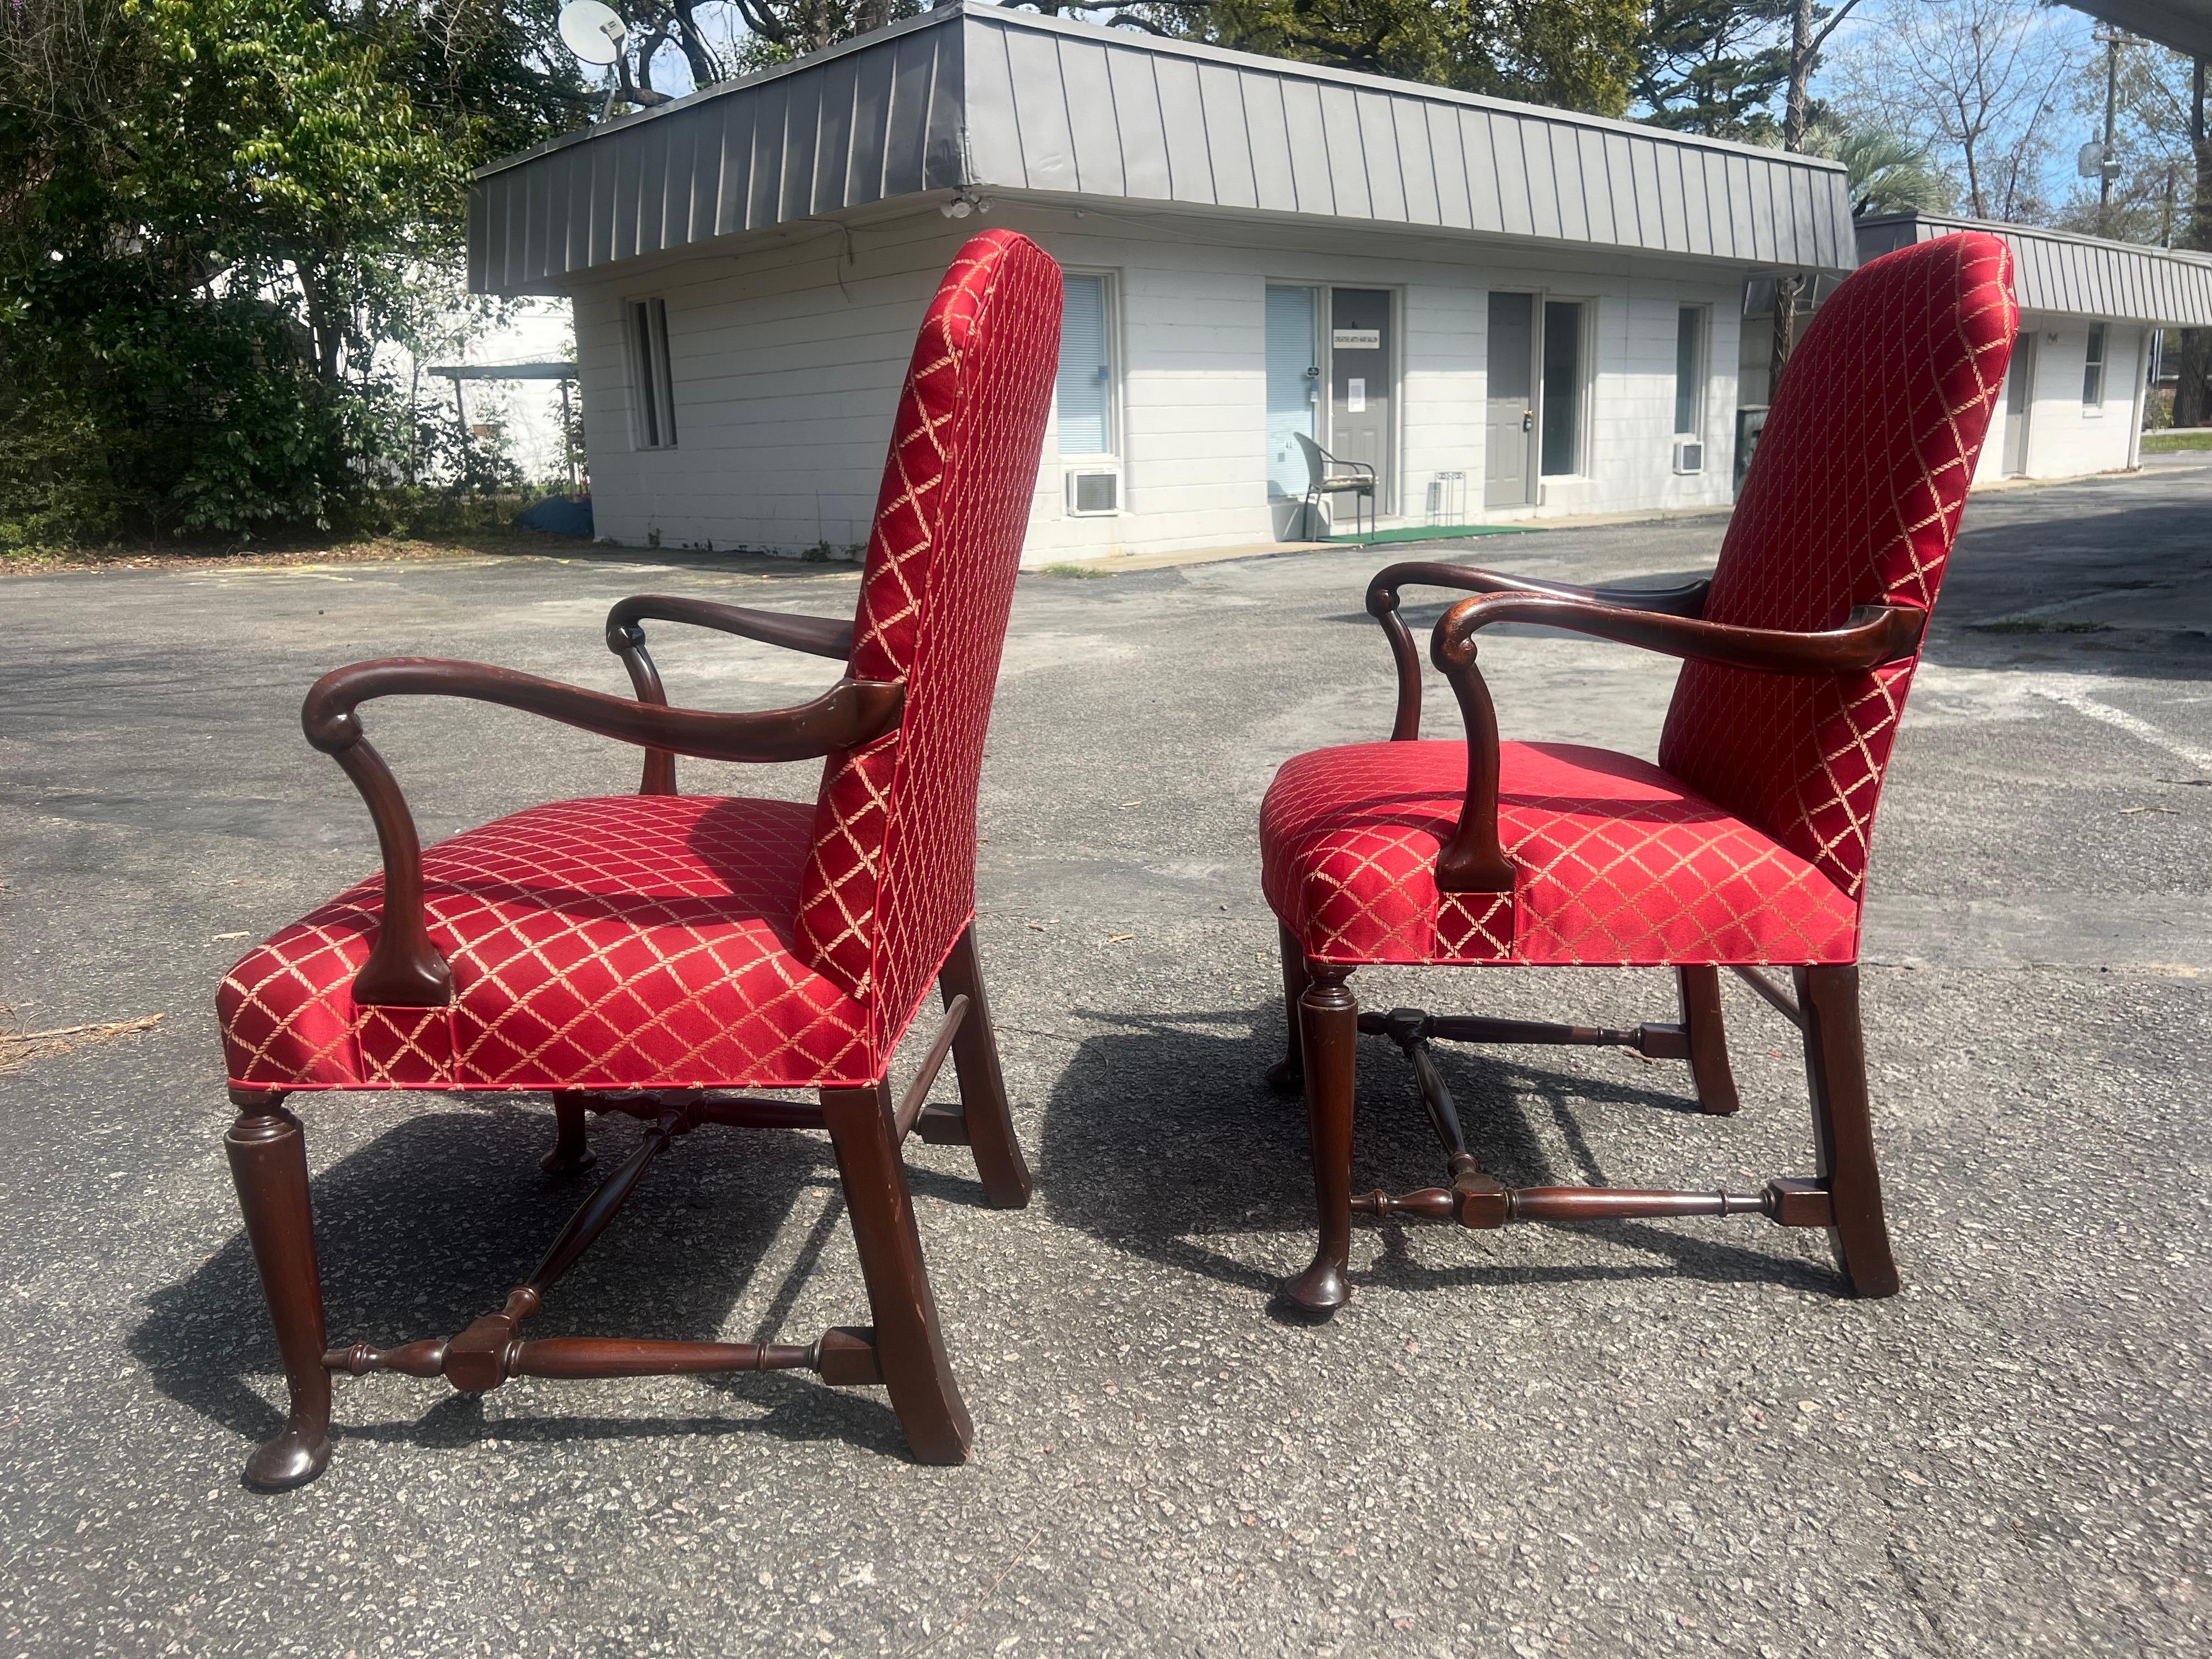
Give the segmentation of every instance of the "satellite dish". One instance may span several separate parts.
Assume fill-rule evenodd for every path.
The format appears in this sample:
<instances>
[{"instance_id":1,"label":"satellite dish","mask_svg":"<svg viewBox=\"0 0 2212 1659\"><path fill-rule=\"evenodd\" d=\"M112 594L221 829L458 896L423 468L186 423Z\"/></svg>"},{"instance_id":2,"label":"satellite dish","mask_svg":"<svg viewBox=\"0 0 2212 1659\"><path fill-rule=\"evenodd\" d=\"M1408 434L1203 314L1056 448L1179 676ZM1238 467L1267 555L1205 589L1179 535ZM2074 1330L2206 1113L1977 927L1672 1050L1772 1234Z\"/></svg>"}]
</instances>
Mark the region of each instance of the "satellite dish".
<instances>
[{"instance_id":1,"label":"satellite dish","mask_svg":"<svg viewBox=\"0 0 2212 1659\"><path fill-rule=\"evenodd\" d=\"M570 0L559 13L559 31L565 44L576 57L586 63L597 65L612 64L617 58L629 31L618 15L601 0Z\"/></svg>"}]
</instances>

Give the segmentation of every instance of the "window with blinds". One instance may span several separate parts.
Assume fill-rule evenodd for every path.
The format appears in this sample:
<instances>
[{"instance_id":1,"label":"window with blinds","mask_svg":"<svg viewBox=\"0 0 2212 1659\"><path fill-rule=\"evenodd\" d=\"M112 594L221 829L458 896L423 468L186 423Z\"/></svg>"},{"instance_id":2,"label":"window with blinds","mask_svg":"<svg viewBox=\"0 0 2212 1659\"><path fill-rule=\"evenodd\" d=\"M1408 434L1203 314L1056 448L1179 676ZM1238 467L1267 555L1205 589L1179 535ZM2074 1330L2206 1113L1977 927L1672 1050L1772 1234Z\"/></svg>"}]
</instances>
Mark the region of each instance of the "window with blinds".
<instances>
[{"instance_id":1,"label":"window with blinds","mask_svg":"<svg viewBox=\"0 0 2212 1659\"><path fill-rule=\"evenodd\" d=\"M1064 274L1064 301L1056 391L1059 451L1062 457L1109 457L1117 453L1114 415L1114 368L1111 346L1109 279L1101 274Z\"/></svg>"},{"instance_id":2,"label":"window with blinds","mask_svg":"<svg viewBox=\"0 0 2212 1659\"><path fill-rule=\"evenodd\" d=\"M2082 403L2085 409L2100 409L2104 401L2107 331L2105 323L2091 325L2088 332L2083 380Z\"/></svg>"},{"instance_id":3,"label":"window with blinds","mask_svg":"<svg viewBox=\"0 0 2212 1659\"><path fill-rule=\"evenodd\" d=\"M665 301L657 297L626 302L625 319L632 373L634 441L639 449L673 448L677 442L673 413L672 376Z\"/></svg>"},{"instance_id":4,"label":"window with blinds","mask_svg":"<svg viewBox=\"0 0 2212 1659\"><path fill-rule=\"evenodd\" d=\"M1705 312L1703 307L1683 307L1679 311L1674 432L1679 436L1696 435L1702 430L1705 356Z\"/></svg>"}]
</instances>

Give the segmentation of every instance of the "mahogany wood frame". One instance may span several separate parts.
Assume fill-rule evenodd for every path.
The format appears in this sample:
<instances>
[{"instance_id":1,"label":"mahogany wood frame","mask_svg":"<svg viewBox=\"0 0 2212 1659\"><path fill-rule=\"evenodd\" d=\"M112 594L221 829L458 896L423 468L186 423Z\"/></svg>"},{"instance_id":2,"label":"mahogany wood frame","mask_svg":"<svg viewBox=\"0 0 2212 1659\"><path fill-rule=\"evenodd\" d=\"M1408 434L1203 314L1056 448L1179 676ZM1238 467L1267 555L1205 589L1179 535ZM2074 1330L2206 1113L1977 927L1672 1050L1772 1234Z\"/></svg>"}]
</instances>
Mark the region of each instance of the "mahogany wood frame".
<instances>
[{"instance_id":1,"label":"mahogany wood frame","mask_svg":"<svg viewBox=\"0 0 2212 1659\"><path fill-rule=\"evenodd\" d=\"M303 1136L282 1090L231 1089L240 1115L226 1137L227 1152L285 1369L290 1404L284 1428L247 1458L245 1480L264 1490L294 1488L319 1476L330 1458L331 1374L392 1370L481 1393L516 1376L598 1377L805 1368L834 1386L883 1384L915 1455L927 1464L963 1462L973 1434L945 1351L901 1150L907 1137L970 1147L988 1203L1006 1209L1027 1205L1031 1181L1012 1120L971 925L957 939L938 975L945 1015L915 1079L895 1106L888 1082L819 1091L819 1103L707 1091L553 1091L556 1138L540 1166L559 1177L591 1167L586 1114L616 1113L647 1120L647 1135L562 1229L534 1273L459 1334L378 1348L365 1343L327 1346ZM525 1340L520 1328L623 1207L648 1169L684 1135L704 1125L827 1130L838 1164L871 1309L870 1326L834 1328L811 1344L699 1342L581 1337ZM301 720L311 744L336 758L362 794L378 832L387 881L383 926L354 988L358 1004L433 1007L451 1000L451 974L424 927L420 843L404 795L362 732L357 706L383 695L453 695L527 710L647 750L641 793L674 793L673 755L760 761L810 758L867 743L896 727L904 687L843 678L813 702L775 713L726 714L670 708L643 641L647 617L696 623L827 657L849 653L852 623L768 613L663 596L639 596L615 605L606 631L640 695L632 702L483 665L404 658L359 664L326 676L307 694ZM948 1056L958 1077L958 1109L926 1103Z\"/></svg>"},{"instance_id":2,"label":"mahogany wood frame","mask_svg":"<svg viewBox=\"0 0 2212 1659\"><path fill-rule=\"evenodd\" d=\"M1735 969L1801 1030L1814 1117L1814 1176L1771 1180L1759 1194L1551 1187L1510 1189L1483 1170L1465 1143L1455 1104L1427 1049L1431 1041L1625 1046L1650 1059L1686 1059L1703 1111L1732 1115L1741 1104L1728 1056L1717 965L1676 967L1681 1021L1616 1029L1429 1014L1410 1008L1362 1014L1347 985L1355 965L1307 960L1297 937L1279 925L1288 1024L1286 1055L1269 1076L1283 1090L1303 1089L1308 1107L1319 1235L1313 1261L1283 1287L1286 1306L1306 1317L1327 1318L1346 1302L1352 1214L1427 1216L1485 1229L1522 1219L1557 1223L1645 1217L1762 1214L1782 1225L1826 1227L1844 1280L1859 1297L1887 1297L1900 1288L1883 1213L1866 1079L1856 964L1795 966L1793 995L1749 965ZM1430 656L1454 688L1466 730L1469 775L1460 818L1437 862L1440 891L1511 892L1515 872L1498 835L1498 737L1493 705L1476 665L1475 632L1509 620L1556 627L1663 653L1764 672L1804 675L1859 672L1918 650L1926 613L1909 606L1859 606L1839 628L1805 634L1733 627L1703 620L1706 581L1665 590L1589 589L1431 562L1388 566L1370 582L1365 606L1384 628L1399 679L1393 741L1417 740L1421 718L1420 654L1399 609L1401 589L1416 584L1469 590L1435 625ZM1449 1188L1354 1198L1350 1190L1357 1036L1389 1036L1413 1062L1419 1097L1445 1153Z\"/></svg>"}]
</instances>

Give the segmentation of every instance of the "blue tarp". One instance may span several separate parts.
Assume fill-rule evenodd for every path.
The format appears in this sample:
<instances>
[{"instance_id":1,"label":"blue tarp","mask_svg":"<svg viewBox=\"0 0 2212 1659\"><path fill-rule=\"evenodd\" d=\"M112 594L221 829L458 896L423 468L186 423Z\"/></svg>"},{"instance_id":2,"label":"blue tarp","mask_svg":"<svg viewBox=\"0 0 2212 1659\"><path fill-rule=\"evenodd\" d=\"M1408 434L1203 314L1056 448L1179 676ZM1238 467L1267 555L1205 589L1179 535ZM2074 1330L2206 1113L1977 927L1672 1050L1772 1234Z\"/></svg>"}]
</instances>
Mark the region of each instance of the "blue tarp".
<instances>
[{"instance_id":1,"label":"blue tarp","mask_svg":"<svg viewBox=\"0 0 2212 1659\"><path fill-rule=\"evenodd\" d=\"M591 538L594 532L592 509L589 496L579 499L552 495L526 509L516 520L518 527L559 535Z\"/></svg>"}]
</instances>

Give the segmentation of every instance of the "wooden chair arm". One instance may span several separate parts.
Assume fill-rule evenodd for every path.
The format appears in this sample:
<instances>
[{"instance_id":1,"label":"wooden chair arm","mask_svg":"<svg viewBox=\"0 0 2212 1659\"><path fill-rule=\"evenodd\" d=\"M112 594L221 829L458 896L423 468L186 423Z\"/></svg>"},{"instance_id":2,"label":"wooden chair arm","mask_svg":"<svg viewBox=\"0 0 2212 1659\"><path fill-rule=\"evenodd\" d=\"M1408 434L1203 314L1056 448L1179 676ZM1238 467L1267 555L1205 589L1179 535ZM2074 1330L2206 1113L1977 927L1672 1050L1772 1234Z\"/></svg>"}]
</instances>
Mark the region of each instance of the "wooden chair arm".
<instances>
[{"instance_id":1,"label":"wooden chair arm","mask_svg":"<svg viewBox=\"0 0 2212 1659\"><path fill-rule=\"evenodd\" d=\"M772 613L684 597L647 594L618 601L610 611L605 635L610 649L622 659L641 703L665 706L668 701L658 671L646 648L642 622L647 618L678 622L734 634L776 646L839 659L849 659L854 627L853 621ZM665 748L648 747L644 759L641 793L676 794L673 754Z\"/></svg>"},{"instance_id":2,"label":"wooden chair arm","mask_svg":"<svg viewBox=\"0 0 2212 1659\"><path fill-rule=\"evenodd\" d=\"M366 738L357 710L361 703L386 696L452 696L516 708L633 744L714 760L764 762L805 759L862 745L896 726L903 708L903 684L843 679L811 702L776 712L723 714L618 698L505 669L465 662L402 658L359 663L326 675L312 688L301 707L301 724L310 744L335 758L361 793L376 830L386 877L383 915L372 951L353 984L356 1004L435 1007L451 1001L451 969L428 939L423 915L421 849L415 822L391 771Z\"/></svg>"},{"instance_id":3,"label":"wooden chair arm","mask_svg":"<svg viewBox=\"0 0 2212 1659\"><path fill-rule=\"evenodd\" d=\"M850 657L854 630L854 621L764 611L684 597L645 594L620 600L611 610L606 626L610 649L621 656L634 641L641 647L642 632L638 624L647 619L674 622L732 634L769 644L840 660Z\"/></svg>"},{"instance_id":4,"label":"wooden chair arm","mask_svg":"<svg viewBox=\"0 0 2212 1659\"><path fill-rule=\"evenodd\" d=\"M1615 609L1695 617L1700 615L1711 585L1707 579L1667 589L1594 588L1512 576L1489 570L1437 562L1409 562L1392 565L1377 573L1367 588L1365 608L1382 625L1391 648L1398 678L1398 704L1391 736L1395 741L1411 741L1419 738L1422 701L1419 656L1411 633L1398 611L1401 588L1407 586L1443 586L1479 593L1517 592L1541 594L1606 605Z\"/></svg>"},{"instance_id":5,"label":"wooden chair arm","mask_svg":"<svg viewBox=\"0 0 2212 1659\"><path fill-rule=\"evenodd\" d=\"M1431 659L1454 687L1467 732L1468 780L1460 821L1438 857L1436 879L1440 891L1505 892L1513 890L1513 868L1498 837L1499 739L1493 703L1476 663L1475 632L1503 621L1529 623L1564 629L1678 657L1755 672L1798 675L1821 675L1862 672L1915 654L1924 631L1926 612L1904 605L1856 606L1841 628L1808 633L1747 628L1528 592L1499 592L1463 600L1447 611L1432 633Z\"/></svg>"}]
</instances>

